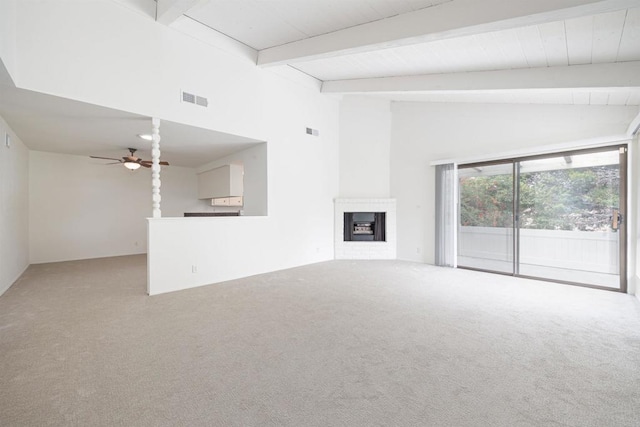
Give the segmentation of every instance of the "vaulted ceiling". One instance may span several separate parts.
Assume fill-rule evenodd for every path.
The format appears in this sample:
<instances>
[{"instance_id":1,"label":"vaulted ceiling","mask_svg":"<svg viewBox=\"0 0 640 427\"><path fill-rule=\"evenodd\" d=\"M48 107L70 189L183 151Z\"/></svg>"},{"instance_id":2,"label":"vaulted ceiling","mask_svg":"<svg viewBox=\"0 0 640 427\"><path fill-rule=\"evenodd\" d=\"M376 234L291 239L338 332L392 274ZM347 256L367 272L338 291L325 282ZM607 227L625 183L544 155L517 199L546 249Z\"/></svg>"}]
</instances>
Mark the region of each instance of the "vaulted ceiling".
<instances>
[{"instance_id":1,"label":"vaulted ceiling","mask_svg":"<svg viewBox=\"0 0 640 427\"><path fill-rule=\"evenodd\" d=\"M112 0L178 31L189 32L197 39L206 33L228 41L263 68L291 68L317 79L323 92L329 94L359 94L399 101L640 106L640 0ZM142 142L130 140L131 135L148 129L148 120L138 116L22 91L12 87L0 60L0 111L31 148L74 154L116 156L123 155L123 147L143 148ZM163 124L163 155L175 165L194 166L259 142L201 129L183 129L179 124ZM40 126L59 116L59 111L77 111L75 123L68 118L58 126ZM179 147L170 145L172 128L181 135ZM49 142L45 148L37 144L45 139ZM90 148L82 142L92 140Z\"/></svg>"},{"instance_id":2,"label":"vaulted ceiling","mask_svg":"<svg viewBox=\"0 0 640 427\"><path fill-rule=\"evenodd\" d=\"M262 67L283 66L292 67L323 82L323 91L329 93L360 93L400 100L415 100L433 102L484 102L616 105L640 105L640 0L271 0L158 0L156 14L159 21L169 25L181 19L192 20L238 41L256 50L257 64Z\"/></svg>"},{"instance_id":3,"label":"vaulted ceiling","mask_svg":"<svg viewBox=\"0 0 640 427\"><path fill-rule=\"evenodd\" d=\"M438 5L452 0L300 0L266 1L262 0L210 0L206 2L197 2L193 8L186 10L185 15L229 36L257 50L271 48L376 21Z\"/></svg>"}]
</instances>

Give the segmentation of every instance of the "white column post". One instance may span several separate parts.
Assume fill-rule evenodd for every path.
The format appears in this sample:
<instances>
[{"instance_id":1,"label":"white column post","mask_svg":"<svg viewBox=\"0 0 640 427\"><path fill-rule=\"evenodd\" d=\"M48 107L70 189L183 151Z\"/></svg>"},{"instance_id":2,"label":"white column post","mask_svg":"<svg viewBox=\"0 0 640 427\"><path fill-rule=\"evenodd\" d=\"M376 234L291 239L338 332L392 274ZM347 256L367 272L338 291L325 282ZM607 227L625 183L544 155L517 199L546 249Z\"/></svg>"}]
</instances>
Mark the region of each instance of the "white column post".
<instances>
[{"instance_id":1,"label":"white column post","mask_svg":"<svg viewBox=\"0 0 640 427\"><path fill-rule=\"evenodd\" d=\"M161 213L160 204L161 200L160 187L161 187L160 172L160 140L161 138L159 133L160 123L160 119L156 118L152 118L152 146L151 150L152 162L152 190L153 218L161 218Z\"/></svg>"}]
</instances>

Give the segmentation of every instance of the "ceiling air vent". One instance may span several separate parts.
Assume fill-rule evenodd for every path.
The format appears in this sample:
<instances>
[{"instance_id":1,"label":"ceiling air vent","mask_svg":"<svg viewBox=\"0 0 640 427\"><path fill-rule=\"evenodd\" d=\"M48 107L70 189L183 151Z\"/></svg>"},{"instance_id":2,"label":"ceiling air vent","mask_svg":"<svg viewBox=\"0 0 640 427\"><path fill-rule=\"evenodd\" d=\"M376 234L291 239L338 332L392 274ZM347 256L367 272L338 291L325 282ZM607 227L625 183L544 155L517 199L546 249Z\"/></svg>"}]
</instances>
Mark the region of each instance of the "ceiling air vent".
<instances>
[{"instance_id":1,"label":"ceiling air vent","mask_svg":"<svg viewBox=\"0 0 640 427\"><path fill-rule=\"evenodd\" d=\"M207 98L183 91L182 92L182 102L194 104L194 105L198 105L203 107L207 107L208 106L208 102Z\"/></svg>"}]
</instances>

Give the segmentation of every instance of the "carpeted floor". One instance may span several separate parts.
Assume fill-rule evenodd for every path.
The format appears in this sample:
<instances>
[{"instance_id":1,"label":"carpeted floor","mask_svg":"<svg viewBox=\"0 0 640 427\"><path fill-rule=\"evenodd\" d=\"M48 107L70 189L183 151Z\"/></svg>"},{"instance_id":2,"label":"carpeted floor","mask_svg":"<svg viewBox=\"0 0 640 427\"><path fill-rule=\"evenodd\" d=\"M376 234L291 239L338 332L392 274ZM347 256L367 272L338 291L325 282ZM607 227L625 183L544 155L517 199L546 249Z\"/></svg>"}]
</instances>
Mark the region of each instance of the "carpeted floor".
<instances>
[{"instance_id":1,"label":"carpeted floor","mask_svg":"<svg viewBox=\"0 0 640 427\"><path fill-rule=\"evenodd\" d=\"M5 426L555 426L640 426L640 303L629 295L397 261L333 261L155 297L146 296L145 257L134 256L32 266L0 299L0 425Z\"/></svg>"}]
</instances>

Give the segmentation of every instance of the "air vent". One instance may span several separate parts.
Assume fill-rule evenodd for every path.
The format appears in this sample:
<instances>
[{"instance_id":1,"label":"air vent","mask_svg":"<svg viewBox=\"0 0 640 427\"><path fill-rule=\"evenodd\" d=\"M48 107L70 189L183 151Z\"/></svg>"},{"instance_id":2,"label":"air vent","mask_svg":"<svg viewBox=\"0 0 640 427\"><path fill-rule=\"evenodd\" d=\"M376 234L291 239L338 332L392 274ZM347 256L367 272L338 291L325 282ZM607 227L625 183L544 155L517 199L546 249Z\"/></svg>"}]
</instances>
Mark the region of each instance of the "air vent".
<instances>
[{"instance_id":1,"label":"air vent","mask_svg":"<svg viewBox=\"0 0 640 427\"><path fill-rule=\"evenodd\" d=\"M186 92L182 92L182 101L195 104L195 95Z\"/></svg>"},{"instance_id":2,"label":"air vent","mask_svg":"<svg viewBox=\"0 0 640 427\"><path fill-rule=\"evenodd\" d=\"M208 106L208 99L200 96L196 96L196 100L195 102L196 104L201 106L206 107Z\"/></svg>"},{"instance_id":3,"label":"air vent","mask_svg":"<svg viewBox=\"0 0 640 427\"><path fill-rule=\"evenodd\" d=\"M208 100L207 98L183 91L182 92L182 101L188 103L201 106L204 107L208 107Z\"/></svg>"}]
</instances>

